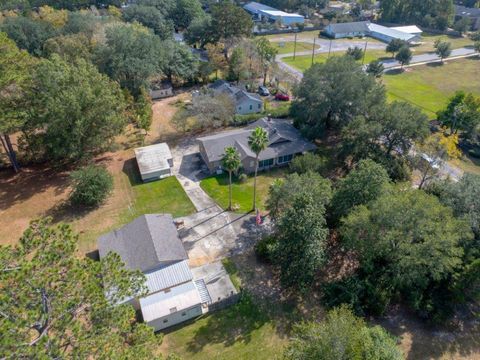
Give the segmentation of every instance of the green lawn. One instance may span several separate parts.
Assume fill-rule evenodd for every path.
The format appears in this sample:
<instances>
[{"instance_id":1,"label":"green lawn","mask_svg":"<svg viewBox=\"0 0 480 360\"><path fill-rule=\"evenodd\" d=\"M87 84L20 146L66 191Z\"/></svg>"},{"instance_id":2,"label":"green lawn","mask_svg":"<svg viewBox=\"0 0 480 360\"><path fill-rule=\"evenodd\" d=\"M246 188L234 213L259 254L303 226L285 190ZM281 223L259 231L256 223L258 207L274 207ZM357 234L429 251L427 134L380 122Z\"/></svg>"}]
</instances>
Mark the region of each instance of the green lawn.
<instances>
[{"instance_id":1,"label":"green lawn","mask_svg":"<svg viewBox=\"0 0 480 360\"><path fill-rule=\"evenodd\" d=\"M199 360L228 359L263 360L280 359L287 338L279 333L277 321L257 304L247 298L239 303L226 309L205 316L188 325L180 327L165 335L162 347L163 351L170 353L174 352L183 359Z\"/></svg>"},{"instance_id":2,"label":"green lawn","mask_svg":"<svg viewBox=\"0 0 480 360\"><path fill-rule=\"evenodd\" d=\"M120 223L126 223L143 214L152 213L168 213L176 217L184 216L195 212L195 208L175 176L171 176L160 180L146 183L135 183L132 188L135 200L124 212L120 217Z\"/></svg>"},{"instance_id":3,"label":"green lawn","mask_svg":"<svg viewBox=\"0 0 480 360\"><path fill-rule=\"evenodd\" d=\"M443 65L435 64L413 67L402 73L397 72L384 74L383 81L387 87L389 100L401 100L409 102L421 108L429 116L434 117L436 112L444 107L455 91L460 90L480 94L480 77L476 75L480 68L480 60L477 58L468 58L464 59L451 61Z\"/></svg>"},{"instance_id":4,"label":"green lawn","mask_svg":"<svg viewBox=\"0 0 480 360\"><path fill-rule=\"evenodd\" d=\"M296 56L294 61L293 57L286 57L281 59L286 63L302 71L306 71L310 67L312 63L312 59L311 55L305 55L303 56ZM385 51L381 50L367 50L364 61L366 65L367 64L376 59L389 58L389 55ZM322 53L314 55L314 63L322 63L326 61L328 57L328 53ZM329 56L341 56L346 52L332 52ZM362 60L358 61L362 63Z\"/></svg>"},{"instance_id":5,"label":"green lawn","mask_svg":"<svg viewBox=\"0 0 480 360\"><path fill-rule=\"evenodd\" d=\"M127 166L132 164L128 164L120 175L120 183L122 187L122 194L130 199L129 204L126 208L120 209L114 214L108 214L115 219L112 225L95 227L95 231L90 229L85 231L80 234L80 238L79 247L80 251L86 252L96 248L96 241L99 236L123 225L144 214L151 213L167 213L171 214L175 217L185 216L194 213L196 210L175 176L172 176L161 180L145 183L141 182L136 166ZM100 224L102 219L97 219Z\"/></svg>"},{"instance_id":6,"label":"green lawn","mask_svg":"<svg viewBox=\"0 0 480 360\"><path fill-rule=\"evenodd\" d=\"M271 43L276 50L277 48L278 54L284 54L293 53L294 51L294 42L271 42ZM297 41L296 48L296 52L311 51L312 51L313 45L312 43L301 42ZM320 47L316 44L315 49L317 49Z\"/></svg>"},{"instance_id":7,"label":"green lawn","mask_svg":"<svg viewBox=\"0 0 480 360\"><path fill-rule=\"evenodd\" d=\"M222 208L226 209L228 205L229 188L228 183L228 175L223 174L207 178L201 181L200 185L204 191L216 201ZM251 175L246 182L241 183L235 178L232 187L232 204L240 206L239 207L238 211L243 213L252 210L253 194L253 178ZM265 172L260 172L257 178L257 207L262 210L265 209L265 202L268 196L268 190L270 185L276 178L280 178L284 176L286 170L280 169L277 169Z\"/></svg>"},{"instance_id":8,"label":"green lawn","mask_svg":"<svg viewBox=\"0 0 480 360\"><path fill-rule=\"evenodd\" d=\"M450 42L453 49L473 45L472 40L467 37L454 37L445 35L422 34L421 44L416 46L412 46L412 51L416 54L426 53L435 51L434 44L436 40Z\"/></svg>"}]
</instances>

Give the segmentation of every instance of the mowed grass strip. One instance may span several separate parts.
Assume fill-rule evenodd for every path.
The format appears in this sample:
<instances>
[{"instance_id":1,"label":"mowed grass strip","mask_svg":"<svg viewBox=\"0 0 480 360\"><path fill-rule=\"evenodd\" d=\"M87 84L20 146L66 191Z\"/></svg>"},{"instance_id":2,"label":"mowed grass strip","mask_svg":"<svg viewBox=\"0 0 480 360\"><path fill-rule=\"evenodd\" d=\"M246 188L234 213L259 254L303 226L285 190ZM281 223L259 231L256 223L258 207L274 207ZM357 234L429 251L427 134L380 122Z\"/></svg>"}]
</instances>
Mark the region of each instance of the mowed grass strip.
<instances>
[{"instance_id":1,"label":"mowed grass strip","mask_svg":"<svg viewBox=\"0 0 480 360\"><path fill-rule=\"evenodd\" d=\"M312 51L313 47L312 43L301 42L297 41L296 45L296 49L294 43L295 42L283 42L279 41L281 42L270 42L273 46L278 52L278 54L284 54L293 53L295 48L296 53L301 52L308 51ZM318 45L314 45L316 50L320 48Z\"/></svg>"},{"instance_id":2,"label":"mowed grass strip","mask_svg":"<svg viewBox=\"0 0 480 360\"><path fill-rule=\"evenodd\" d=\"M310 68L312 64L312 55L304 55L302 56L296 56L294 60L293 56L283 58L282 61L294 67L303 72ZM367 50L366 54L364 59L359 60L360 64L363 60L365 64L367 64L378 59L389 59L389 54L382 50ZM329 57L328 53L320 53L314 55L313 63L324 63ZM330 57L341 56L345 54L345 51L338 51L330 53Z\"/></svg>"},{"instance_id":3,"label":"mowed grass strip","mask_svg":"<svg viewBox=\"0 0 480 360\"><path fill-rule=\"evenodd\" d=\"M229 194L229 183L228 174L222 174L207 178L201 181L200 185L203 190L211 197L224 209L228 208ZM243 213L249 212L253 206L253 188L254 180L253 176L249 176L246 181L242 183L234 176L232 180L232 205L238 207L238 212ZM282 178L285 174L285 169L274 169L274 170L263 172L259 172L257 179L257 207L261 210L265 210L265 203L268 197L268 190L273 181L278 178Z\"/></svg>"}]
</instances>

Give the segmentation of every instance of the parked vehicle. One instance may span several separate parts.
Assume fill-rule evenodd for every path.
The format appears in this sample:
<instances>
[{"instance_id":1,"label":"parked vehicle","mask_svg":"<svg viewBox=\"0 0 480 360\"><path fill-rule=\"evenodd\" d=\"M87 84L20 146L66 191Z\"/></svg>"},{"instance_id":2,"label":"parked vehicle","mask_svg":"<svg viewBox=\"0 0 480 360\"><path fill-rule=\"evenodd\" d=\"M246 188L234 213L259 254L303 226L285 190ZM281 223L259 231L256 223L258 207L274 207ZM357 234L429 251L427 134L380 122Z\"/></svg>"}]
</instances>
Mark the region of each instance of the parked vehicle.
<instances>
[{"instance_id":1,"label":"parked vehicle","mask_svg":"<svg viewBox=\"0 0 480 360\"><path fill-rule=\"evenodd\" d=\"M270 93L267 87L263 86L259 86L258 89L258 93L262 96L269 96L270 94Z\"/></svg>"},{"instance_id":2,"label":"parked vehicle","mask_svg":"<svg viewBox=\"0 0 480 360\"><path fill-rule=\"evenodd\" d=\"M275 95L275 99L281 101L290 101L290 99L289 95L284 93L279 92Z\"/></svg>"}]
</instances>

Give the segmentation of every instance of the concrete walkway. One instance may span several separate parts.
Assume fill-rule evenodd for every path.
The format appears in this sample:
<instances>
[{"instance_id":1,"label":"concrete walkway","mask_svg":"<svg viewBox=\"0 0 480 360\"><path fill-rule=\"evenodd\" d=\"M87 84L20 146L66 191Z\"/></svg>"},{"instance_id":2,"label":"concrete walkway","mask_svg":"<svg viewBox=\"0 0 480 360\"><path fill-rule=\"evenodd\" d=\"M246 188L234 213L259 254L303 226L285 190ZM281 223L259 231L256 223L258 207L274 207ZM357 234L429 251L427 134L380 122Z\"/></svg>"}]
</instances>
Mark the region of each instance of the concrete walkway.
<instances>
[{"instance_id":1,"label":"concrete walkway","mask_svg":"<svg viewBox=\"0 0 480 360\"><path fill-rule=\"evenodd\" d=\"M200 182L207 174L206 167L200 156L198 146L193 139L186 138L176 147L171 149L174 162L173 173L177 178L197 210L196 214L176 219L184 224L179 230L179 235L189 256L190 265L198 266L240 253L252 247L265 231L269 231L270 227L268 224L260 226L255 225L255 217L252 213L240 214L224 211L200 186Z\"/></svg>"}]
</instances>

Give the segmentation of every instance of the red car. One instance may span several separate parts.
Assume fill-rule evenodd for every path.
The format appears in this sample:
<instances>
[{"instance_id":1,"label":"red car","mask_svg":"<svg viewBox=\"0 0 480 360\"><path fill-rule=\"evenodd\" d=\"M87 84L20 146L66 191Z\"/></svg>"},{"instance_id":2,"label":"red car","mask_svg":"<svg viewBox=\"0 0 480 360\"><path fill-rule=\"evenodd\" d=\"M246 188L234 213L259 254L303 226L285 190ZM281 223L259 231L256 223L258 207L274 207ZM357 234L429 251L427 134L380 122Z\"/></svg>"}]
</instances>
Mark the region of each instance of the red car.
<instances>
[{"instance_id":1,"label":"red car","mask_svg":"<svg viewBox=\"0 0 480 360\"><path fill-rule=\"evenodd\" d=\"M278 93L275 95L275 99L281 101L289 101L290 99L289 95L282 93Z\"/></svg>"}]
</instances>

